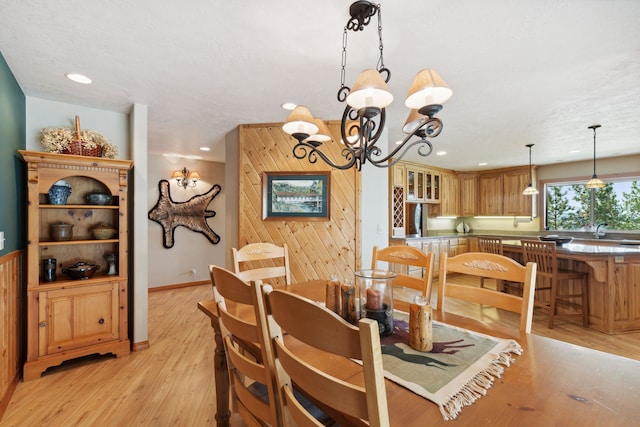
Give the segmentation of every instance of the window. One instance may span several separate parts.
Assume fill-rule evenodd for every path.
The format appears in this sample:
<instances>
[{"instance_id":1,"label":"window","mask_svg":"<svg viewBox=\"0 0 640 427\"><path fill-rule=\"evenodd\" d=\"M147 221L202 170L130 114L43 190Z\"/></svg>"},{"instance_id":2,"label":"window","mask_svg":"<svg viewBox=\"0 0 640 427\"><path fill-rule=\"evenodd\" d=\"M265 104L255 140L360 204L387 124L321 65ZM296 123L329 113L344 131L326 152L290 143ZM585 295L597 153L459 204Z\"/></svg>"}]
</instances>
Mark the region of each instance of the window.
<instances>
[{"instance_id":1,"label":"window","mask_svg":"<svg viewBox=\"0 0 640 427\"><path fill-rule=\"evenodd\" d=\"M586 189L583 182L551 182L545 184L545 229L550 230L579 231L592 231L596 224L607 223L610 230L625 231L640 231L640 177L628 177L608 180L605 187L600 189Z\"/></svg>"}]
</instances>

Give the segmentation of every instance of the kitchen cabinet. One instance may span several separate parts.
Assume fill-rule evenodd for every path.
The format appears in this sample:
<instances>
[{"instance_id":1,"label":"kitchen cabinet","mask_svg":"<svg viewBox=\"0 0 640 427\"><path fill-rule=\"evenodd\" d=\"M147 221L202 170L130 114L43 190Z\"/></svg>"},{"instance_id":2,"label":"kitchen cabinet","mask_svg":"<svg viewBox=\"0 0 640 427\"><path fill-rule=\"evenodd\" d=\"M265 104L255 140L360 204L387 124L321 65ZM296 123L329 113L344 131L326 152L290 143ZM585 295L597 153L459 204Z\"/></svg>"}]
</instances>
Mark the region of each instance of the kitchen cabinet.
<instances>
[{"instance_id":1,"label":"kitchen cabinet","mask_svg":"<svg viewBox=\"0 0 640 427\"><path fill-rule=\"evenodd\" d=\"M425 182L425 194L424 201L428 203L439 203L441 196L441 176L440 172L429 170L424 170Z\"/></svg>"},{"instance_id":2,"label":"kitchen cabinet","mask_svg":"<svg viewBox=\"0 0 640 427\"><path fill-rule=\"evenodd\" d=\"M503 178L501 173L494 173L492 174L480 174L478 180L478 215L483 216L501 216L503 211L502 203L503 199L502 195L503 189Z\"/></svg>"},{"instance_id":3,"label":"kitchen cabinet","mask_svg":"<svg viewBox=\"0 0 640 427\"><path fill-rule=\"evenodd\" d=\"M529 183L529 168L512 169L478 174L478 216L536 216L535 207L536 197L523 195L522 193Z\"/></svg>"},{"instance_id":4,"label":"kitchen cabinet","mask_svg":"<svg viewBox=\"0 0 640 427\"><path fill-rule=\"evenodd\" d=\"M27 165L28 214L27 233L26 360L23 371L24 381L38 378L47 368L58 365L64 361L92 354L113 354L120 356L130 353L130 343L128 335L128 175L132 165L131 161L18 150ZM91 277L74 280L64 272L79 262L83 262L98 269ZM61 179L71 186L71 194L63 201L50 200L49 189ZM51 225L60 223L73 224L70 239L60 240L51 230ZM89 205L85 196L96 192L112 195L105 205ZM93 238L92 229L105 224L115 229L115 235L102 239ZM49 261L45 275L45 260L55 260L55 264Z\"/></svg>"},{"instance_id":5,"label":"kitchen cabinet","mask_svg":"<svg viewBox=\"0 0 640 427\"><path fill-rule=\"evenodd\" d=\"M458 177L455 174L442 172L441 175L441 180L442 190L440 196L440 216L460 216L460 210L459 183Z\"/></svg>"},{"instance_id":6,"label":"kitchen cabinet","mask_svg":"<svg viewBox=\"0 0 640 427\"><path fill-rule=\"evenodd\" d=\"M506 172L503 177L504 198L503 201L503 215L508 216L533 216L533 207L536 197L524 195L522 193L529 183L529 170L517 170Z\"/></svg>"},{"instance_id":7,"label":"kitchen cabinet","mask_svg":"<svg viewBox=\"0 0 640 427\"><path fill-rule=\"evenodd\" d=\"M424 185L425 181L424 174L424 170L417 168L407 167L406 172L407 179L406 190L407 201L412 201L421 202L425 200Z\"/></svg>"},{"instance_id":8,"label":"kitchen cabinet","mask_svg":"<svg viewBox=\"0 0 640 427\"><path fill-rule=\"evenodd\" d=\"M405 181L406 169L402 163L396 163L389 169L390 195L390 202L389 225L391 233L391 237L404 237L406 234L406 209L405 204L406 196Z\"/></svg>"},{"instance_id":9,"label":"kitchen cabinet","mask_svg":"<svg viewBox=\"0 0 640 427\"><path fill-rule=\"evenodd\" d=\"M458 175L460 195L460 216L473 216L477 215L477 183L478 179L477 174L462 173Z\"/></svg>"}]
</instances>

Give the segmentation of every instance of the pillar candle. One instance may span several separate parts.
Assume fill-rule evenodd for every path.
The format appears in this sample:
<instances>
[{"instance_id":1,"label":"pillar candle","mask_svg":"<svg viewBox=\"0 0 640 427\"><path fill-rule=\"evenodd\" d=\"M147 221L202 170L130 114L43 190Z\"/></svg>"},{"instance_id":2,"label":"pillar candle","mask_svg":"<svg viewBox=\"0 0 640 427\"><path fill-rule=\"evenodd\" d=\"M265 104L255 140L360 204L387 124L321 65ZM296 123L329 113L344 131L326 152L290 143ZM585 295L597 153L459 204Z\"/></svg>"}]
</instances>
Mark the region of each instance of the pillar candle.
<instances>
[{"instance_id":1,"label":"pillar candle","mask_svg":"<svg viewBox=\"0 0 640 427\"><path fill-rule=\"evenodd\" d=\"M381 291L369 287L366 291L366 305L367 309L376 310L381 310L383 307L383 295Z\"/></svg>"}]
</instances>

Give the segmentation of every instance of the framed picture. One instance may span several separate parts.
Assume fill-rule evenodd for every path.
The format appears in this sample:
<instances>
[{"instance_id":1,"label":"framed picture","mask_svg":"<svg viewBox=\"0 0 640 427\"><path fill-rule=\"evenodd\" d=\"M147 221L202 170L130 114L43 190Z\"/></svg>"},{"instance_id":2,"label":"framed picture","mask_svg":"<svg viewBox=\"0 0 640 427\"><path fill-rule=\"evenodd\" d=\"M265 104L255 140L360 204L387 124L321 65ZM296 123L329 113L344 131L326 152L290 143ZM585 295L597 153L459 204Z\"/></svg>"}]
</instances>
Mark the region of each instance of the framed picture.
<instances>
[{"instance_id":1,"label":"framed picture","mask_svg":"<svg viewBox=\"0 0 640 427\"><path fill-rule=\"evenodd\" d=\"M312 221L326 221L330 219L330 172L313 171L315 172L263 172L262 177L262 214L263 220L289 220Z\"/></svg>"}]
</instances>

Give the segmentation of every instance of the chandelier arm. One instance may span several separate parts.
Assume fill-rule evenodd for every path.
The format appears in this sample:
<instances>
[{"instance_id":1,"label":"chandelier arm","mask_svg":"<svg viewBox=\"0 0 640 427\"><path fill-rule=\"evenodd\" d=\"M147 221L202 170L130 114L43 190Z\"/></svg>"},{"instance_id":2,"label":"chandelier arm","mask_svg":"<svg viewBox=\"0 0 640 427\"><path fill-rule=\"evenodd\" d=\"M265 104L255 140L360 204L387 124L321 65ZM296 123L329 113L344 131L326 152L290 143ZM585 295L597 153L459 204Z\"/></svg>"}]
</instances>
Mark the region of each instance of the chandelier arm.
<instances>
[{"instance_id":1,"label":"chandelier arm","mask_svg":"<svg viewBox=\"0 0 640 427\"><path fill-rule=\"evenodd\" d=\"M310 164L316 163L319 157L326 163L333 168L345 170L349 169L356 164L358 165L358 170L360 170L359 162L357 157L352 155L350 150L345 151L345 149L342 150L342 155L347 161L345 164L339 165L335 163L324 153L317 148L314 144L314 142L300 141L293 147L293 156L300 160L307 158Z\"/></svg>"},{"instance_id":2,"label":"chandelier arm","mask_svg":"<svg viewBox=\"0 0 640 427\"><path fill-rule=\"evenodd\" d=\"M367 154L367 158L370 162L378 166L382 166L387 167L391 166L404 157L409 150L415 146L419 146L418 153L421 157L427 157L432 153L433 147L431 143L427 138L433 138L439 135L442 129L442 122L437 117L431 118L427 118L422 119L422 124L416 127L413 132L407 135L399 145L387 155L380 159L373 159ZM394 158L389 164L382 165L380 164ZM418 140L410 141L414 136L420 136ZM400 154L396 157L399 152Z\"/></svg>"}]
</instances>

